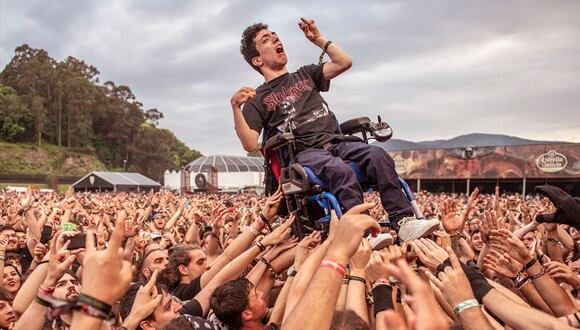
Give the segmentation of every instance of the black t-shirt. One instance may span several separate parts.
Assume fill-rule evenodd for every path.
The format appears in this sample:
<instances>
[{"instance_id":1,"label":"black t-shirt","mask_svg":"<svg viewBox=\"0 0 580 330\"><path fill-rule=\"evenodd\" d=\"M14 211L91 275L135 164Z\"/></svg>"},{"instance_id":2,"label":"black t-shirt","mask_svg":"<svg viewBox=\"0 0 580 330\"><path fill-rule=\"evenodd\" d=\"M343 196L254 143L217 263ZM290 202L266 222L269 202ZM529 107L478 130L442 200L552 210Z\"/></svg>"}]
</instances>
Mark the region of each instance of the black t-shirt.
<instances>
[{"instance_id":1,"label":"black t-shirt","mask_svg":"<svg viewBox=\"0 0 580 330\"><path fill-rule=\"evenodd\" d=\"M178 298L183 301L192 300L201 290L201 276L199 276L193 280L188 284L181 283L176 286L172 291L172 295Z\"/></svg>"},{"instance_id":2,"label":"black t-shirt","mask_svg":"<svg viewBox=\"0 0 580 330\"><path fill-rule=\"evenodd\" d=\"M290 103L295 107L295 125L293 132L296 138L296 147L298 151L313 148L318 148L340 136L338 129L338 124L335 116L329 109L327 103L319 93L329 90L330 81L323 78L323 65L317 65L304 66L294 73L287 73L261 85L256 90L256 97L251 101L245 104L243 108L243 114L250 128L260 133L264 128L266 139L285 129L284 121L286 117L282 109Z\"/></svg>"},{"instance_id":3,"label":"black t-shirt","mask_svg":"<svg viewBox=\"0 0 580 330\"><path fill-rule=\"evenodd\" d=\"M180 311L181 314L187 314L200 317L203 317L203 310L201 304L194 298L187 302L183 305Z\"/></svg>"}]
</instances>

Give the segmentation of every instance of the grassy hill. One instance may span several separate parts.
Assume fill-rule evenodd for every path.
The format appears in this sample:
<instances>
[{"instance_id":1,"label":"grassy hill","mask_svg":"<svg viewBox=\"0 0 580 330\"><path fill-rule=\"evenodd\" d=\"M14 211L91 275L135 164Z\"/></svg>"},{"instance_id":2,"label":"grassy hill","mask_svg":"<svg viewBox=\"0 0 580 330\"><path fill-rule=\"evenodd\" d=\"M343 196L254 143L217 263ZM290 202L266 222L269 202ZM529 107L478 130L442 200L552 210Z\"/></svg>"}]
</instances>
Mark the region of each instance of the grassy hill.
<instances>
[{"instance_id":1,"label":"grassy hill","mask_svg":"<svg viewBox=\"0 0 580 330\"><path fill-rule=\"evenodd\" d=\"M13 144L0 142L0 174L4 175L13 174L40 175L65 176L82 176L93 170L105 170L105 167L91 150L78 150L65 148L47 144L40 146L29 144Z\"/></svg>"}]
</instances>

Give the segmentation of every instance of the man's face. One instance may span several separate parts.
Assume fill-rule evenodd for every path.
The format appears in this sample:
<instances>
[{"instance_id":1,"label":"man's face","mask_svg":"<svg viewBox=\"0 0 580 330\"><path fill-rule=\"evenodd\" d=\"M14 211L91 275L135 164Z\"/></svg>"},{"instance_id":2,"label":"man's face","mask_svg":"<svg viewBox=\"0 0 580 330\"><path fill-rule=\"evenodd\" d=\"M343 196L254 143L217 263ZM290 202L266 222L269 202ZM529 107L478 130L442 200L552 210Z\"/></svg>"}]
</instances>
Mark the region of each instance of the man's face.
<instances>
[{"instance_id":1,"label":"man's face","mask_svg":"<svg viewBox=\"0 0 580 330\"><path fill-rule=\"evenodd\" d=\"M479 219L472 219L469 223L469 231L472 232L478 229L479 229Z\"/></svg>"},{"instance_id":2,"label":"man's face","mask_svg":"<svg viewBox=\"0 0 580 330\"><path fill-rule=\"evenodd\" d=\"M80 284L78 280L66 272L58 281L55 286L55 290L53 295L56 299L70 301L76 301L78 298L80 290Z\"/></svg>"},{"instance_id":3,"label":"man's face","mask_svg":"<svg viewBox=\"0 0 580 330\"><path fill-rule=\"evenodd\" d=\"M187 265L187 269L192 279L197 277L203 274L207 267L207 259L205 253L200 249L196 249L188 252L191 258L191 262Z\"/></svg>"},{"instance_id":4,"label":"man's face","mask_svg":"<svg viewBox=\"0 0 580 330\"><path fill-rule=\"evenodd\" d=\"M17 248L18 243L18 239L14 230L10 229L5 229L7 230L3 230L0 234L0 240L5 238L8 242L6 249L9 250L16 250Z\"/></svg>"},{"instance_id":5,"label":"man's face","mask_svg":"<svg viewBox=\"0 0 580 330\"><path fill-rule=\"evenodd\" d=\"M479 252L483 248L483 244L484 244L481 237L481 235L478 231L478 233L473 234L471 238L471 245L473 249Z\"/></svg>"},{"instance_id":6,"label":"man's face","mask_svg":"<svg viewBox=\"0 0 580 330\"><path fill-rule=\"evenodd\" d=\"M150 253L145 259L143 264L143 268L149 270L149 274L145 274L148 279L155 270L160 271L164 269L168 263L169 258L166 251L158 250Z\"/></svg>"},{"instance_id":7,"label":"man's face","mask_svg":"<svg viewBox=\"0 0 580 330\"><path fill-rule=\"evenodd\" d=\"M252 312L253 317L252 320L257 321L261 320L267 315L268 311L268 307L266 302L264 299L264 294L258 290L254 287L250 291L248 295L248 307Z\"/></svg>"},{"instance_id":8,"label":"man's face","mask_svg":"<svg viewBox=\"0 0 580 330\"><path fill-rule=\"evenodd\" d=\"M174 319L180 316L179 312L181 308L180 304L172 300L172 295L166 292L163 292L163 297L161 302L155 309L153 313L154 315L154 321L145 321L141 323L141 328L146 329L162 329Z\"/></svg>"},{"instance_id":9,"label":"man's face","mask_svg":"<svg viewBox=\"0 0 580 330\"><path fill-rule=\"evenodd\" d=\"M530 249L530 248L535 241L535 236L533 232L528 232L530 233L525 234L523 238L523 242L526 247L526 248Z\"/></svg>"},{"instance_id":10,"label":"man's face","mask_svg":"<svg viewBox=\"0 0 580 330\"><path fill-rule=\"evenodd\" d=\"M0 328L4 329L8 329L16 320L16 315L12 307L8 301L6 301L0 300Z\"/></svg>"},{"instance_id":11,"label":"man's face","mask_svg":"<svg viewBox=\"0 0 580 330\"><path fill-rule=\"evenodd\" d=\"M163 230L165 226L166 222L165 217L164 217L161 215L156 215L154 219L153 220L155 228L159 230Z\"/></svg>"},{"instance_id":12,"label":"man's face","mask_svg":"<svg viewBox=\"0 0 580 330\"><path fill-rule=\"evenodd\" d=\"M16 234L18 241L18 247L20 248L24 248L26 245L26 234L23 232L16 232Z\"/></svg>"},{"instance_id":13,"label":"man's face","mask_svg":"<svg viewBox=\"0 0 580 330\"><path fill-rule=\"evenodd\" d=\"M284 67L287 63L288 59L281 42L276 33L271 31L268 29L264 29L259 31L254 39L255 44L259 54L259 56L253 59L253 64L262 68L267 67L273 69L279 69Z\"/></svg>"}]
</instances>

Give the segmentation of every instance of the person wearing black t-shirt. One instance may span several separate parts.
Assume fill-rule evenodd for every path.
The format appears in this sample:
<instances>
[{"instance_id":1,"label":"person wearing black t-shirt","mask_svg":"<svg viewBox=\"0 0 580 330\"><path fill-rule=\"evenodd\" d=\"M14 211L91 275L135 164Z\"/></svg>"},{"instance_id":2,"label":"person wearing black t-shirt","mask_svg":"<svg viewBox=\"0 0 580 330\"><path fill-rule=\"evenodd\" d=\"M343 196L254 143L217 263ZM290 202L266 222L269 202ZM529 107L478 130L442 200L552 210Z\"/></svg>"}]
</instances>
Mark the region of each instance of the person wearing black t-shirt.
<instances>
[{"instance_id":1,"label":"person wearing black t-shirt","mask_svg":"<svg viewBox=\"0 0 580 330\"><path fill-rule=\"evenodd\" d=\"M393 160L380 147L372 146L360 141L350 141L339 132L337 119L320 93L329 90L331 80L350 68L352 64L351 58L345 51L322 35L313 20L302 18L298 25L304 33L305 37L329 55L331 62L304 66L290 74L286 67L288 60L284 47L277 34L268 29L267 24L257 23L246 28L243 34L240 49L245 60L264 77L265 82L257 88L243 87L232 96L231 103L233 111L236 132L245 150L254 151L259 148L258 139L261 131L267 138L285 129L285 121L286 115L282 108L293 106L296 112L292 131L295 137L297 153L296 158L297 162L312 169L316 175L328 182L331 192L335 194L343 207L348 209L363 202L363 192L355 174L343 160L356 162L366 173L368 177L377 183L383 206L388 213L391 224L396 228L400 225L398 237L405 241L415 239L429 234L438 227L439 220L417 221L413 215L412 207L402 192L394 166Z\"/></svg>"}]
</instances>

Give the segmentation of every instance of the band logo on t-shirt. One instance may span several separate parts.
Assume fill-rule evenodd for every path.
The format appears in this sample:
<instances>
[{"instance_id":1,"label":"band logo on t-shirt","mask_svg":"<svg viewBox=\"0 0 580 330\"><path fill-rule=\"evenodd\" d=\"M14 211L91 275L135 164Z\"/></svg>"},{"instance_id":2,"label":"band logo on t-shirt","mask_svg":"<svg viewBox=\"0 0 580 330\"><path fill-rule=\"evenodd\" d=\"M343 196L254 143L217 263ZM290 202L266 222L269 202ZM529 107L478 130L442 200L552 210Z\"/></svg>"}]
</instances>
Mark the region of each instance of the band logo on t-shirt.
<instances>
[{"instance_id":1,"label":"band logo on t-shirt","mask_svg":"<svg viewBox=\"0 0 580 330\"><path fill-rule=\"evenodd\" d=\"M280 91L273 91L269 94L263 98L263 102L268 111L274 111L279 104L289 98L293 98L296 99L300 98L305 91L312 91L313 89L310 79L304 79L298 81L292 85L288 86L283 86Z\"/></svg>"}]
</instances>

